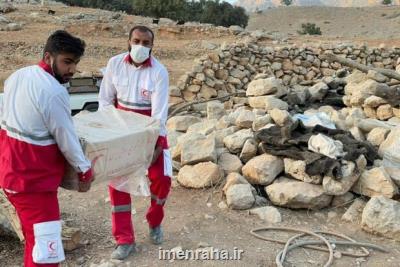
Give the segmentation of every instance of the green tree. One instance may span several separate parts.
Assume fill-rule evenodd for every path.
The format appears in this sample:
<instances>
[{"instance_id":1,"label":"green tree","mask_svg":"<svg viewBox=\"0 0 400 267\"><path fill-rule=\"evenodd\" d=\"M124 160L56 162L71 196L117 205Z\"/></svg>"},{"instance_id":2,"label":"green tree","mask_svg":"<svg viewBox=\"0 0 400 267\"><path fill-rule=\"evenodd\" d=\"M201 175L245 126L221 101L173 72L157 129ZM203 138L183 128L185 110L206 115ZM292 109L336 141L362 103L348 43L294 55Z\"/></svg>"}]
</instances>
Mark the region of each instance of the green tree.
<instances>
[{"instance_id":1,"label":"green tree","mask_svg":"<svg viewBox=\"0 0 400 267\"><path fill-rule=\"evenodd\" d=\"M392 0L383 0L382 3L384 5L391 5L392 4Z\"/></svg>"},{"instance_id":2,"label":"green tree","mask_svg":"<svg viewBox=\"0 0 400 267\"><path fill-rule=\"evenodd\" d=\"M217 0L131 0L57 0L69 5L73 5L87 7L98 8L115 11L122 10L130 14L133 14L141 16L147 16L156 18L165 17L175 20L194 21L205 23L210 23L215 25L228 27L232 25L238 25L246 28L249 17L242 7L235 7L228 3Z\"/></svg>"},{"instance_id":3,"label":"green tree","mask_svg":"<svg viewBox=\"0 0 400 267\"><path fill-rule=\"evenodd\" d=\"M281 3L284 5L288 6L292 4L293 2L293 0L281 0Z\"/></svg>"},{"instance_id":4,"label":"green tree","mask_svg":"<svg viewBox=\"0 0 400 267\"><path fill-rule=\"evenodd\" d=\"M321 35L322 33L319 26L318 28L315 23L306 23L301 25L302 27L302 31L298 31L298 33L303 35L307 34L312 35Z\"/></svg>"}]
</instances>

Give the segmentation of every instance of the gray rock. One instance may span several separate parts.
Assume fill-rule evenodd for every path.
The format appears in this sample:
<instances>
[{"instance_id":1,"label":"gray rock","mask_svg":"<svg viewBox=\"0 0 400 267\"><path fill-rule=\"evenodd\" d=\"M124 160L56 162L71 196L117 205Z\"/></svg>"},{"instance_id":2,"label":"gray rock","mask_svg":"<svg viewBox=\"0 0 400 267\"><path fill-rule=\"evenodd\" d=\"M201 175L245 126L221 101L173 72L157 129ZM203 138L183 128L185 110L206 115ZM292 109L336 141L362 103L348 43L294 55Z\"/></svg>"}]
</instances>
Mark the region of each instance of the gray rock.
<instances>
[{"instance_id":1,"label":"gray rock","mask_svg":"<svg viewBox=\"0 0 400 267\"><path fill-rule=\"evenodd\" d=\"M233 25L229 27L229 29L233 34L237 35L243 32L245 30L241 27L236 25Z\"/></svg>"},{"instance_id":2,"label":"gray rock","mask_svg":"<svg viewBox=\"0 0 400 267\"><path fill-rule=\"evenodd\" d=\"M247 140L253 138L254 136L253 132L249 129L242 129L244 130L240 130L233 134L225 137L223 141L225 145L231 153L240 153L246 141Z\"/></svg>"},{"instance_id":3,"label":"gray rock","mask_svg":"<svg viewBox=\"0 0 400 267\"><path fill-rule=\"evenodd\" d=\"M376 108L380 106L381 105L387 104L387 101L384 99L380 97L373 95L367 98L366 99L364 103L365 106L370 106L368 107Z\"/></svg>"},{"instance_id":4,"label":"gray rock","mask_svg":"<svg viewBox=\"0 0 400 267\"><path fill-rule=\"evenodd\" d=\"M390 104L386 104L378 107L376 112L377 114L377 118L380 120L386 120L392 118L394 115L392 106Z\"/></svg>"},{"instance_id":5,"label":"gray rock","mask_svg":"<svg viewBox=\"0 0 400 267\"><path fill-rule=\"evenodd\" d=\"M329 89L329 88L326 83L320 82L316 84L308 89L309 93L311 94L311 98L315 100L323 100Z\"/></svg>"},{"instance_id":6,"label":"gray rock","mask_svg":"<svg viewBox=\"0 0 400 267\"><path fill-rule=\"evenodd\" d=\"M167 125L166 125L168 130L172 130L177 131L186 132L189 127L190 126L196 123L198 123L202 121L201 118L196 117L192 116L174 116L167 121Z\"/></svg>"},{"instance_id":7,"label":"gray rock","mask_svg":"<svg viewBox=\"0 0 400 267\"><path fill-rule=\"evenodd\" d=\"M216 146L217 148L221 148L224 147L224 143L223 141L225 137L233 134L239 130L240 130L237 126L234 126L219 130L217 130L208 135L214 137L216 142Z\"/></svg>"},{"instance_id":8,"label":"gray rock","mask_svg":"<svg viewBox=\"0 0 400 267\"><path fill-rule=\"evenodd\" d=\"M323 187L324 191L328 194L337 196L342 195L348 192L355 183L356 183L360 176L360 173L353 162L343 160L341 163L341 171L342 177L338 179L337 177L325 176L323 179Z\"/></svg>"},{"instance_id":9,"label":"gray rock","mask_svg":"<svg viewBox=\"0 0 400 267\"><path fill-rule=\"evenodd\" d=\"M308 183L317 184L321 184L323 178L319 175L309 176L306 172L306 162L304 161L298 160L294 160L289 158L285 158L284 161L284 169L285 173L298 180Z\"/></svg>"},{"instance_id":10,"label":"gray rock","mask_svg":"<svg viewBox=\"0 0 400 267\"><path fill-rule=\"evenodd\" d=\"M400 240L400 203L396 201L386 198L382 196L371 198L365 207L362 215L362 219L361 223L362 229L368 232L378 234L386 237L391 239Z\"/></svg>"},{"instance_id":11,"label":"gray rock","mask_svg":"<svg viewBox=\"0 0 400 267\"><path fill-rule=\"evenodd\" d=\"M180 162L181 160L182 146L186 143L191 143L196 140L206 139L206 136L202 134L198 133L187 133L182 135L177 138L177 142L176 146L172 148L171 155L173 160Z\"/></svg>"},{"instance_id":12,"label":"gray rock","mask_svg":"<svg viewBox=\"0 0 400 267\"><path fill-rule=\"evenodd\" d=\"M207 162L203 163L200 163L193 166L187 165L182 167L179 172L177 179L180 184L185 187L192 188L204 188L212 186L217 185L223 180L224 176L223 170L216 164L211 162Z\"/></svg>"},{"instance_id":13,"label":"gray rock","mask_svg":"<svg viewBox=\"0 0 400 267\"><path fill-rule=\"evenodd\" d=\"M178 142L178 138L184 134L184 133L172 130L173 131L168 130L168 144L170 148L172 148L176 146Z\"/></svg>"},{"instance_id":14,"label":"gray rock","mask_svg":"<svg viewBox=\"0 0 400 267\"><path fill-rule=\"evenodd\" d=\"M206 120L190 125L187 130L187 133L200 133L206 135L207 135L216 130L216 126L219 120L213 119L210 120Z\"/></svg>"},{"instance_id":15,"label":"gray rock","mask_svg":"<svg viewBox=\"0 0 400 267\"><path fill-rule=\"evenodd\" d=\"M275 93L281 88L279 87L283 87L282 81L273 77L269 77L271 78L254 80L248 84L248 87L246 93L247 96L259 96L270 95Z\"/></svg>"},{"instance_id":16,"label":"gray rock","mask_svg":"<svg viewBox=\"0 0 400 267\"><path fill-rule=\"evenodd\" d=\"M242 171L244 177L252 184L267 185L271 184L278 175L282 172L284 167L283 164L283 160L275 156L267 154L263 154L255 157L247 162L245 166L243 166Z\"/></svg>"},{"instance_id":17,"label":"gray rock","mask_svg":"<svg viewBox=\"0 0 400 267\"><path fill-rule=\"evenodd\" d=\"M255 132L259 130L265 126L271 123L272 121L272 119L270 115L268 113L267 115L258 117L257 116L253 122L252 127L252 128Z\"/></svg>"},{"instance_id":18,"label":"gray rock","mask_svg":"<svg viewBox=\"0 0 400 267\"><path fill-rule=\"evenodd\" d=\"M274 224L280 223L282 222L282 218L280 213L278 209L274 207L258 207L260 208L255 208L250 210L250 214L255 215L257 215L260 219L269 223Z\"/></svg>"},{"instance_id":19,"label":"gray rock","mask_svg":"<svg viewBox=\"0 0 400 267\"><path fill-rule=\"evenodd\" d=\"M271 110L269 110L269 113L273 121L279 126L285 126L292 122L293 122L293 120L288 111L275 108Z\"/></svg>"},{"instance_id":20,"label":"gray rock","mask_svg":"<svg viewBox=\"0 0 400 267\"><path fill-rule=\"evenodd\" d=\"M208 137L205 139L192 140L191 142L186 142L182 143L181 150L181 162L182 166L187 165L193 165L202 162L206 162L210 161L216 163L217 161L217 157L215 139L214 137Z\"/></svg>"},{"instance_id":21,"label":"gray rock","mask_svg":"<svg viewBox=\"0 0 400 267\"><path fill-rule=\"evenodd\" d=\"M18 31L22 29L22 25L17 23L9 23L8 25L7 23L6 30L7 31Z\"/></svg>"},{"instance_id":22,"label":"gray rock","mask_svg":"<svg viewBox=\"0 0 400 267\"><path fill-rule=\"evenodd\" d=\"M211 120L212 119L218 119L218 120L225 115L225 111L224 106L223 104L219 102L214 101L212 102L208 102L207 107L207 119Z\"/></svg>"},{"instance_id":23,"label":"gray rock","mask_svg":"<svg viewBox=\"0 0 400 267\"><path fill-rule=\"evenodd\" d=\"M367 74L367 77L376 81L380 83L384 83L388 81L389 79L389 78L382 74L374 70L369 70Z\"/></svg>"},{"instance_id":24,"label":"gray rock","mask_svg":"<svg viewBox=\"0 0 400 267\"><path fill-rule=\"evenodd\" d=\"M241 128L252 128L253 123L256 118L256 116L252 111L248 110L244 110L240 112L235 122L236 126L237 126Z\"/></svg>"},{"instance_id":25,"label":"gray rock","mask_svg":"<svg viewBox=\"0 0 400 267\"><path fill-rule=\"evenodd\" d=\"M228 70L224 69L220 69L215 72L215 76L217 79L226 81L229 77L229 73Z\"/></svg>"},{"instance_id":26,"label":"gray rock","mask_svg":"<svg viewBox=\"0 0 400 267\"><path fill-rule=\"evenodd\" d=\"M390 176L386 171L384 167L380 167L378 168L374 168L370 170L365 170L361 175L357 183L352 187L352 191L358 194L364 195L369 197L378 196L382 195L388 198L391 198L398 193L398 187L395 185Z\"/></svg>"},{"instance_id":27,"label":"gray rock","mask_svg":"<svg viewBox=\"0 0 400 267\"><path fill-rule=\"evenodd\" d=\"M208 85L203 85L200 90L198 97L203 98L207 100L208 100L214 97L217 97L218 95L217 91L213 88Z\"/></svg>"},{"instance_id":28,"label":"gray rock","mask_svg":"<svg viewBox=\"0 0 400 267\"><path fill-rule=\"evenodd\" d=\"M366 203L364 200L360 199L356 199L352 204L346 211L343 215L342 218L342 220L350 222L357 222L357 223L361 221L361 214L366 204Z\"/></svg>"},{"instance_id":29,"label":"gray rock","mask_svg":"<svg viewBox=\"0 0 400 267\"><path fill-rule=\"evenodd\" d=\"M257 155L258 149L256 141L253 139L250 139L246 140L242 150L239 157L240 158L242 162L246 163L250 160Z\"/></svg>"},{"instance_id":30,"label":"gray rock","mask_svg":"<svg viewBox=\"0 0 400 267\"><path fill-rule=\"evenodd\" d=\"M368 134L367 139L370 143L376 146L380 146L383 143L390 132L391 131L385 128L379 128L379 127L374 129Z\"/></svg>"},{"instance_id":31,"label":"gray rock","mask_svg":"<svg viewBox=\"0 0 400 267\"><path fill-rule=\"evenodd\" d=\"M180 97L182 96L181 91L177 86L170 86L169 89L169 95L171 96Z\"/></svg>"},{"instance_id":32,"label":"gray rock","mask_svg":"<svg viewBox=\"0 0 400 267\"><path fill-rule=\"evenodd\" d=\"M254 194L253 196L252 190L252 186L249 184L236 184L231 186L230 186L226 192L226 196L228 207L232 209L241 210L248 209L252 207L255 201Z\"/></svg>"},{"instance_id":33,"label":"gray rock","mask_svg":"<svg viewBox=\"0 0 400 267\"><path fill-rule=\"evenodd\" d=\"M238 156L230 154L231 153L224 153L220 155L218 160L218 164L224 171L226 175L230 173L240 173L243 166L243 165L241 161Z\"/></svg>"},{"instance_id":34,"label":"gray rock","mask_svg":"<svg viewBox=\"0 0 400 267\"><path fill-rule=\"evenodd\" d=\"M223 188L223 191L226 196L227 189L228 190L232 185L239 184L249 184L249 183L243 176L238 173L237 173L231 172L233 173L229 173L226 178L226 182Z\"/></svg>"},{"instance_id":35,"label":"gray rock","mask_svg":"<svg viewBox=\"0 0 400 267\"><path fill-rule=\"evenodd\" d=\"M231 76L238 79L242 80L243 79L248 75L245 74L247 73L238 69L233 69L230 73Z\"/></svg>"},{"instance_id":36,"label":"gray rock","mask_svg":"<svg viewBox=\"0 0 400 267\"><path fill-rule=\"evenodd\" d=\"M263 109L267 111L271 110L275 108L285 110L289 109L288 108L288 104L285 102L273 96L260 96L256 97L249 97L249 105L254 108Z\"/></svg>"},{"instance_id":37,"label":"gray rock","mask_svg":"<svg viewBox=\"0 0 400 267\"><path fill-rule=\"evenodd\" d=\"M289 179L283 177L278 179L272 184L265 188L269 198L275 206L276 205L296 209L320 209L329 206L333 197L326 194L321 186L298 181Z\"/></svg>"},{"instance_id":38,"label":"gray rock","mask_svg":"<svg viewBox=\"0 0 400 267\"><path fill-rule=\"evenodd\" d=\"M354 193L348 192L343 195L335 196L332 201L332 207L341 207L348 204L352 202L352 201L355 197Z\"/></svg>"}]
</instances>

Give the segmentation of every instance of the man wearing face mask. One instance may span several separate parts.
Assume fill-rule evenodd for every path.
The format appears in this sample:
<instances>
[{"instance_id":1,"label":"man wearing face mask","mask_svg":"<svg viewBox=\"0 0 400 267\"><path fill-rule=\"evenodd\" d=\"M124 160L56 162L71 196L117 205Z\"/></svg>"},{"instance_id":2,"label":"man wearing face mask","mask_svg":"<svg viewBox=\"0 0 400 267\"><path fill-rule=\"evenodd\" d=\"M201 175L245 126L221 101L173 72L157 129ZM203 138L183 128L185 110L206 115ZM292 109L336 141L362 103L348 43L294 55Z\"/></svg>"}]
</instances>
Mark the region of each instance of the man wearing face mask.
<instances>
[{"instance_id":1,"label":"man wearing face mask","mask_svg":"<svg viewBox=\"0 0 400 267\"><path fill-rule=\"evenodd\" d=\"M93 179L91 162L86 159L75 131L71 115L68 91L60 84L68 82L75 72L76 67L84 53L85 47L84 41L71 35L64 31L56 31L49 37L45 46L42 60L36 65L23 68L12 74L5 82L3 102L0 106L1 127L0 132L0 186L16 210L21 223L22 229L25 239L25 246L24 265L28 267L35 266L58 266L58 263L64 260L64 254L61 236L61 223L57 192L64 174L66 160L78 172L79 180L79 188L81 192L87 191Z\"/></svg>"},{"instance_id":2,"label":"man wearing face mask","mask_svg":"<svg viewBox=\"0 0 400 267\"><path fill-rule=\"evenodd\" d=\"M99 95L99 103L100 109L106 106L112 105L120 109L135 112L158 119L161 123L161 131L154 152L153 160L148 172L150 183L151 203L146 216L149 226L150 240L155 244L161 244L163 240L163 233L161 225L164 215L163 207L171 187L172 166L166 136L166 124L168 109L168 96L169 82L168 73L165 67L151 55L154 39L154 33L146 26L135 26L130 31L128 45L128 52L115 56L109 60L102 82ZM109 191L112 208L112 232L116 241L117 247L110 257L121 260L125 259L135 248L135 239L131 216L131 198L129 194L117 190L109 185Z\"/></svg>"}]
</instances>

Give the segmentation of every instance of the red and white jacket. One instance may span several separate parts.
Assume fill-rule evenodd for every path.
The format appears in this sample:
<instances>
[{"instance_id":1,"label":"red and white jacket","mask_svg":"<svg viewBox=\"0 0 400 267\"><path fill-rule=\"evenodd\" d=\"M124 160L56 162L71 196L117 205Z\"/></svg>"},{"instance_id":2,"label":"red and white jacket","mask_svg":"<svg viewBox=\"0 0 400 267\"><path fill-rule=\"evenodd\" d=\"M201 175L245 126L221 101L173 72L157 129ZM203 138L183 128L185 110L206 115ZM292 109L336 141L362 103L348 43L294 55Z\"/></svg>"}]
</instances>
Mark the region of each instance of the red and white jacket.
<instances>
[{"instance_id":1,"label":"red and white jacket","mask_svg":"<svg viewBox=\"0 0 400 267\"><path fill-rule=\"evenodd\" d=\"M138 67L132 64L132 60L129 53L123 53L110 59L108 63L105 71L100 89L99 98L99 105L100 109L109 105L113 105L120 109L132 111L158 119L161 125L160 134L156 144L160 146L164 149L168 148L166 136L167 135L166 124L168 112L169 88L169 79L167 69L158 61L153 57L151 57Z\"/></svg>"},{"instance_id":2,"label":"red and white jacket","mask_svg":"<svg viewBox=\"0 0 400 267\"><path fill-rule=\"evenodd\" d=\"M33 192L56 191L64 175L65 159L80 173L90 171L91 163L85 157L78 138L76 134L70 112L69 96L67 91L51 74L51 69L41 61L40 65L30 66L19 70L12 74L5 82L3 102L0 106L1 127L0 134L0 187L13 192Z\"/></svg>"}]
</instances>

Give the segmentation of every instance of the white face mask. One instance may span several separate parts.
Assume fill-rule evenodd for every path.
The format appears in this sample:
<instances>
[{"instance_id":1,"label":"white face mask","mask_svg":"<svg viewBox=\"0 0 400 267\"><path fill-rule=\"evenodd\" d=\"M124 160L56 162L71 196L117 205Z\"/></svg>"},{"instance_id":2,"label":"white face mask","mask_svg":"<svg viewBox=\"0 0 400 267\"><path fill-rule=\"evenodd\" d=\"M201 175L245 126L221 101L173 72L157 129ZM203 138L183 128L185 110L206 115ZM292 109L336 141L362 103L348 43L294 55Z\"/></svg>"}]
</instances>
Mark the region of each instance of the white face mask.
<instances>
[{"instance_id":1,"label":"white face mask","mask_svg":"<svg viewBox=\"0 0 400 267\"><path fill-rule=\"evenodd\" d=\"M132 59L135 63L142 63L147 59L149 58L151 49L147 47L139 45L131 45L131 48L130 55Z\"/></svg>"}]
</instances>

